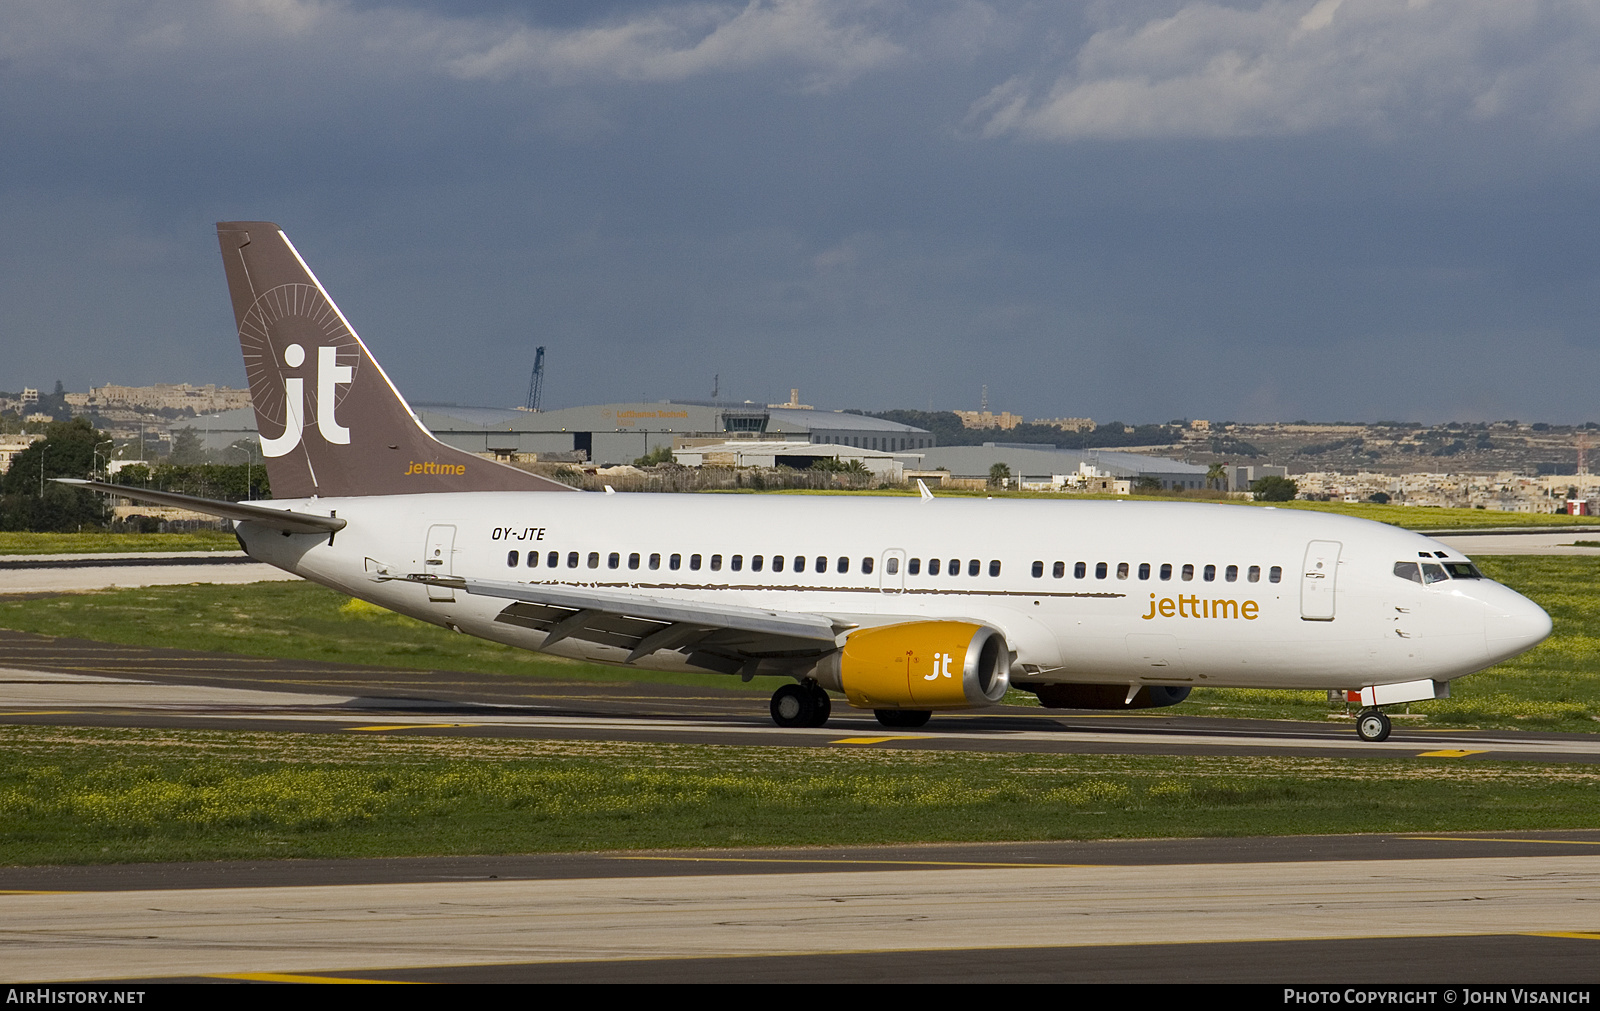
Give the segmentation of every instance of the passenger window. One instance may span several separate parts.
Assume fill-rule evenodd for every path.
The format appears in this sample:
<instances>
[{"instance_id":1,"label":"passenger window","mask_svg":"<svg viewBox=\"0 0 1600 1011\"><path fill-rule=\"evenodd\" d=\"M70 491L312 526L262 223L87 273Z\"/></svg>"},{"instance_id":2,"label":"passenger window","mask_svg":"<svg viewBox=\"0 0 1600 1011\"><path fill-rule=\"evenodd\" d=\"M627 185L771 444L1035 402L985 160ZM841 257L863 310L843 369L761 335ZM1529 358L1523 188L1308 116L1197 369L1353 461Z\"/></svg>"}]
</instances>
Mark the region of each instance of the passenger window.
<instances>
[{"instance_id":1,"label":"passenger window","mask_svg":"<svg viewBox=\"0 0 1600 1011\"><path fill-rule=\"evenodd\" d=\"M641 557L639 553L635 552L629 554L628 565L629 570L636 570L640 567Z\"/></svg>"},{"instance_id":2,"label":"passenger window","mask_svg":"<svg viewBox=\"0 0 1600 1011\"><path fill-rule=\"evenodd\" d=\"M1044 564L1041 560L1037 560L1032 563L1032 567L1031 571L1034 578L1040 578L1043 576L1044 568Z\"/></svg>"},{"instance_id":3,"label":"passenger window","mask_svg":"<svg viewBox=\"0 0 1600 1011\"><path fill-rule=\"evenodd\" d=\"M1418 563L1406 561L1394 563L1393 574L1398 577L1412 581L1418 584L1422 584L1422 577Z\"/></svg>"},{"instance_id":4,"label":"passenger window","mask_svg":"<svg viewBox=\"0 0 1600 1011\"><path fill-rule=\"evenodd\" d=\"M1225 580L1228 582L1236 582L1238 578L1239 570L1237 565L1228 565L1225 571Z\"/></svg>"},{"instance_id":5,"label":"passenger window","mask_svg":"<svg viewBox=\"0 0 1600 1011\"><path fill-rule=\"evenodd\" d=\"M757 572L762 571L764 566L764 560L763 556L757 555L751 557L751 570Z\"/></svg>"},{"instance_id":6,"label":"passenger window","mask_svg":"<svg viewBox=\"0 0 1600 1011\"><path fill-rule=\"evenodd\" d=\"M710 556L709 567L711 571L720 571L723 559L721 554L714 554Z\"/></svg>"},{"instance_id":7,"label":"passenger window","mask_svg":"<svg viewBox=\"0 0 1600 1011\"><path fill-rule=\"evenodd\" d=\"M827 558L824 556L816 556L814 568L817 573L825 573L827 570Z\"/></svg>"},{"instance_id":8,"label":"passenger window","mask_svg":"<svg viewBox=\"0 0 1600 1011\"><path fill-rule=\"evenodd\" d=\"M892 575L898 574L899 566L899 559L891 556L886 563L886 568L887 574Z\"/></svg>"},{"instance_id":9,"label":"passenger window","mask_svg":"<svg viewBox=\"0 0 1600 1011\"><path fill-rule=\"evenodd\" d=\"M1195 572L1193 564L1186 563L1182 566L1181 575L1182 581L1192 581L1194 577Z\"/></svg>"},{"instance_id":10,"label":"passenger window","mask_svg":"<svg viewBox=\"0 0 1600 1011\"><path fill-rule=\"evenodd\" d=\"M1098 562L1095 568L1095 579L1105 579L1108 574L1108 566L1106 562Z\"/></svg>"},{"instance_id":11,"label":"passenger window","mask_svg":"<svg viewBox=\"0 0 1600 1011\"><path fill-rule=\"evenodd\" d=\"M699 554L691 554L689 561L689 567L691 571L696 571L700 570L702 563L702 556Z\"/></svg>"},{"instance_id":12,"label":"passenger window","mask_svg":"<svg viewBox=\"0 0 1600 1011\"><path fill-rule=\"evenodd\" d=\"M730 569L733 571L741 571L743 566L743 555L736 554L730 557Z\"/></svg>"},{"instance_id":13,"label":"passenger window","mask_svg":"<svg viewBox=\"0 0 1600 1011\"><path fill-rule=\"evenodd\" d=\"M669 569L673 571L679 571L681 564L681 555L677 553L671 554L668 561Z\"/></svg>"},{"instance_id":14,"label":"passenger window","mask_svg":"<svg viewBox=\"0 0 1600 1011\"><path fill-rule=\"evenodd\" d=\"M608 568L615 569L619 567L620 563L620 555L616 552L608 552L607 564Z\"/></svg>"},{"instance_id":15,"label":"passenger window","mask_svg":"<svg viewBox=\"0 0 1600 1011\"><path fill-rule=\"evenodd\" d=\"M1085 562L1079 561L1074 565L1074 577L1078 579L1082 579L1086 577L1087 573L1087 567Z\"/></svg>"},{"instance_id":16,"label":"passenger window","mask_svg":"<svg viewBox=\"0 0 1600 1011\"><path fill-rule=\"evenodd\" d=\"M549 551L546 557L546 567L553 568L558 567L560 558L559 552L553 551Z\"/></svg>"},{"instance_id":17,"label":"passenger window","mask_svg":"<svg viewBox=\"0 0 1600 1011\"><path fill-rule=\"evenodd\" d=\"M792 570L797 573L801 573L805 571L806 565L806 561L804 556L794 556Z\"/></svg>"},{"instance_id":18,"label":"passenger window","mask_svg":"<svg viewBox=\"0 0 1600 1011\"><path fill-rule=\"evenodd\" d=\"M947 569L947 574L951 576L959 576L961 569L960 559L953 558L948 560Z\"/></svg>"},{"instance_id":19,"label":"passenger window","mask_svg":"<svg viewBox=\"0 0 1600 1011\"><path fill-rule=\"evenodd\" d=\"M1442 566L1435 563L1427 562L1422 564L1423 576L1424 583L1429 584L1444 581L1448 578Z\"/></svg>"},{"instance_id":20,"label":"passenger window","mask_svg":"<svg viewBox=\"0 0 1600 1011\"><path fill-rule=\"evenodd\" d=\"M1151 576L1151 565L1148 563L1141 563L1138 572L1138 578L1141 580L1149 580Z\"/></svg>"},{"instance_id":21,"label":"passenger window","mask_svg":"<svg viewBox=\"0 0 1600 1011\"><path fill-rule=\"evenodd\" d=\"M772 558L772 572L780 572L784 571L785 565L785 556L775 554Z\"/></svg>"},{"instance_id":22,"label":"passenger window","mask_svg":"<svg viewBox=\"0 0 1600 1011\"><path fill-rule=\"evenodd\" d=\"M569 552L567 558L567 568L577 568L579 565L579 553L574 551L575 552Z\"/></svg>"},{"instance_id":23,"label":"passenger window","mask_svg":"<svg viewBox=\"0 0 1600 1011\"><path fill-rule=\"evenodd\" d=\"M909 558L907 568L909 575L915 576L919 574L920 570L921 560L917 558Z\"/></svg>"},{"instance_id":24,"label":"passenger window","mask_svg":"<svg viewBox=\"0 0 1600 1011\"><path fill-rule=\"evenodd\" d=\"M847 573L849 570L849 561L847 557L842 557L842 556L837 559L836 568L838 573Z\"/></svg>"},{"instance_id":25,"label":"passenger window","mask_svg":"<svg viewBox=\"0 0 1600 1011\"><path fill-rule=\"evenodd\" d=\"M989 564L989 577L998 577L1001 572L1001 562L998 560L991 560Z\"/></svg>"},{"instance_id":26,"label":"passenger window","mask_svg":"<svg viewBox=\"0 0 1600 1011\"><path fill-rule=\"evenodd\" d=\"M1203 570L1203 579L1208 582L1215 581L1216 575L1216 566L1213 564L1207 564Z\"/></svg>"},{"instance_id":27,"label":"passenger window","mask_svg":"<svg viewBox=\"0 0 1600 1011\"><path fill-rule=\"evenodd\" d=\"M527 556L526 563L527 567L532 568L537 568L539 564L539 551L530 551Z\"/></svg>"},{"instance_id":28,"label":"passenger window","mask_svg":"<svg viewBox=\"0 0 1600 1011\"><path fill-rule=\"evenodd\" d=\"M979 559L971 559L968 564L968 575L974 577L979 575L981 571L981 563Z\"/></svg>"},{"instance_id":29,"label":"passenger window","mask_svg":"<svg viewBox=\"0 0 1600 1011\"><path fill-rule=\"evenodd\" d=\"M861 561L861 573L869 575L872 573L874 568L874 559L870 557L864 557Z\"/></svg>"},{"instance_id":30,"label":"passenger window","mask_svg":"<svg viewBox=\"0 0 1600 1011\"><path fill-rule=\"evenodd\" d=\"M652 553L649 557L648 564L649 570L659 570L661 561L661 555L658 553Z\"/></svg>"},{"instance_id":31,"label":"passenger window","mask_svg":"<svg viewBox=\"0 0 1600 1011\"><path fill-rule=\"evenodd\" d=\"M518 551L509 551L507 558L507 563L508 567L515 567L519 564L520 554Z\"/></svg>"},{"instance_id":32,"label":"passenger window","mask_svg":"<svg viewBox=\"0 0 1600 1011\"><path fill-rule=\"evenodd\" d=\"M1052 567L1052 577L1058 579L1063 578L1065 574L1065 563L1061 561L1056 561Z\"/></svg>"},{"instance_id":33,"label":"passenger window","mask_svg":"<svg viewBox=\"0 0 1600 1011\"><path fill-rule=\"evenodd\" d=\"M592 569L598 568L600 563L600 556L598 552L590 552L588 556L587 563L588 567Z\"/></svg>"},{"instance_id":34,"label":"passenger window","mask_svg":"<svg viewBox=\"0 0 1600 1011\"><path fill-rule=\"evenodd\" d=\"M1251 565L1248 570L1248 581L1254 583L1259 582L1261 575L1261 568L1257 565Z\"/></svg>"},{"instance_id":35,"label":"passenger window","mask_svg":"<svg viewBox=\"0 0 1600 1011\"><path fill-rule=\"evenodd\" d=\"M1117 578L1122 579L1129 579L1130 569L1129 563L1123 562L1118 564L1117 571Z\"/></svg>"},{"instance_id":36,"label":"passenger window","mask_svg":"<svg viewBox=\"0 0 1600 1011\"><path fill-rule=\"evenodd\" d=\"M935 577L941 574L941 560L936 558L930 558L928 561L927 572L930 577Z\"/></svg>"},{"instance_id":37,"label":"passenger window","mask_svg":"<svg viewBox=\"0 0 1600 1011\"><path fill-rule=\"evenodd\" d=\"M1281 582L1282 576L1282 568L1279 566L1274 566L1269 569L1269 582L1273 583L1277 583Z\"/></svg>"},{"instance_id":38,"label":"passenger window","mask_svg":"<svg viewBox=\"0 0 1600 1011\"><path fill-rule=\"evenodd\" d=\"M1173 566L1169 563L1162 563L1160 570L1160 579L1164 581L1171 580L1173 573Z\"/></svg>"}]
</instances>

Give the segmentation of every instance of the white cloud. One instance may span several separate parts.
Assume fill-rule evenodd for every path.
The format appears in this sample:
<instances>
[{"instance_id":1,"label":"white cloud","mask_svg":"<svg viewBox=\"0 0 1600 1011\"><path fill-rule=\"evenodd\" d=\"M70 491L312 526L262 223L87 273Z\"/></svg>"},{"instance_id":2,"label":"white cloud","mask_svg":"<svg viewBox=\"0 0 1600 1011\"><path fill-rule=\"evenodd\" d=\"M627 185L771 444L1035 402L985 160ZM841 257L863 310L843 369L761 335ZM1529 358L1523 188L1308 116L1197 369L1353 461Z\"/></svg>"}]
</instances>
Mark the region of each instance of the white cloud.
<instances>
[{"instance_id":1,"label":"white cloud","mask_svg":"<svg viewBox=\"0 0 1600 1011\"><path fill-rule=\"evenodd\" d=\"M1186 2L1174 14L1097 30L1073 55L1071 70L1043 83L1021 74L997 86L970 108L967 123L985 136L1013 135L1042 140L1278 136L1346 128L1381 134L1440 124L1521 118L1554 135L1588 131L1600 124L1600 7L1578 0L1272 0L1246 9L1210 2Z\"/></svg>"},{"instance_id":2,"label":"white cloud","mask_svg":"<svg viewBox=\"0 0 1600 1011\"><path fill-rule=\"evenodd\" d=\"M803 87L821 89L841 85L901 54L884 23L904 13L896 0L853 4L838 0L749 0L745 3L667 2L603 22L572 28L547 28L516 17L455 16L404 5L357 5L341 0L100 0L12 0L0 25L0 72L108 79L135 73L198 69L226 73L276 56L323 66L328 74L357 72L385 77L424 74L473 80L530 79L553 83L579 83L598 80L675 81L721 72L773 70L795 76Z\"/></svg>"}]
</instances>

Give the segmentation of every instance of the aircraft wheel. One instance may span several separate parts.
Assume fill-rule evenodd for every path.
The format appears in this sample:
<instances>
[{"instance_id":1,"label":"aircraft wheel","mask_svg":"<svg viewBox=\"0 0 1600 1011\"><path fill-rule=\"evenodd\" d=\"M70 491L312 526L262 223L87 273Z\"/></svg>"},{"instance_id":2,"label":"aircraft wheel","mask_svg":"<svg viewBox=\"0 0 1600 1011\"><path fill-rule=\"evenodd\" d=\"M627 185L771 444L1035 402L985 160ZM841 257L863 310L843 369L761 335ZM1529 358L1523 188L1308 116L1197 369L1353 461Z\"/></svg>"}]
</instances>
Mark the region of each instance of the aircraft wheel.
<instances>
[{"instance_id":1,"label":"aircraft wheel","mask_svg":"<svg viewBox=\"0 0 1600 1011\"><path fill-rule=\"evenodd\" d=\"M812 681L808 686L811 690L813 695L814 712L809 726L820 727L826 724L831 714L831 699L826 690Z\"/></svg>"},{"instance_id":2,"label":"aircraft wheel","mask_svg":"<svg viewBox=\"0 0 1600 1011\"><path fill-rule=\"evenodd\" d=\"M817 700L812 690L807 686L796 684L789 684L781 687L773 694L770 705L770 712L773 720L778 726L788 728L804 727L816 725Z\"/></svg>"},{"instance_id":3,"label":"aircraft wheel","mask_svg":"<svg viewBox=\"0 0 1600 1011\"><path fill-rule=\"evenodd\" d=\"M927 710L885 709L876 709L874 714L879 723L885 727L896 728L916 728L924 726L931 719L932 712Z\"/></svg>"},{"instance_id":4,"label":"aircraft wheel","mask_svg":"<svg viewBox=\"0 0 1600 1011\"><path fill-rule=\"evenodd\" d=\"M1361 740L1374 743L1384 741L1390 736L1391 728L1391 720L1378 709L1369 709L1358 714L1356 728L1358 736Z\"/></svg>"}]
</instances>

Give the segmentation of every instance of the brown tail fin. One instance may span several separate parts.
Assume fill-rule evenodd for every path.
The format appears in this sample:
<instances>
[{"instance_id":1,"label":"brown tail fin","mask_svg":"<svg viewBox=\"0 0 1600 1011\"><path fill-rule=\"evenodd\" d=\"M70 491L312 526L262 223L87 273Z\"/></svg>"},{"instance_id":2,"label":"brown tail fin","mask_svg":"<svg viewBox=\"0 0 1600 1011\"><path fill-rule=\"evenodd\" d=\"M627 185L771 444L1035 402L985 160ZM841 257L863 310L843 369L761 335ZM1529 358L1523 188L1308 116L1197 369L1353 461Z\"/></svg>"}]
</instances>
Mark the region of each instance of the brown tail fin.
<instances>
[{"instance_id":1,"label":"brown tail fin","mask_svg":"<svg viewBox=\"0 0 1600 1011\"><path fill-rule=\"evenodd\" d=\"M572 491L568 486L482 458L439 442L424 428L279 227L271 222L224 222L216 225L263 451L275 498L355 496L457 491Z\"/></svg>"}]
</instances>

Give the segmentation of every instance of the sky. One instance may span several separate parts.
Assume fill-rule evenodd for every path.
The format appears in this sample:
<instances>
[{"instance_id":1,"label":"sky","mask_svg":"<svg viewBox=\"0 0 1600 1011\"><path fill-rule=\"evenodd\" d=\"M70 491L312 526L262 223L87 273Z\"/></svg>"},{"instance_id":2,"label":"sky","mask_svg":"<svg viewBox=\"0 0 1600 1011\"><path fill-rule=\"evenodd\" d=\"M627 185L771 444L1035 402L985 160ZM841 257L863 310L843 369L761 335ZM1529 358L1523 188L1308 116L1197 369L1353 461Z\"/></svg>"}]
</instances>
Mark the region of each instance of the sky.
<instances>
[{"instance_id":1,"label":"sky","mask_svg":"<svg viewBox=\"0 0 1600 1011\"><path fill-rule=\"evenodd\" d=\"M827 408L977 409L984 385L994 411L1113 420L1600 421L1600 4L1569 0L1286 0L1282 2L773 0L726 3L631 0L8 0L0 12L0 390L161 382L245 384L213 227L218 219L278 221L401 390L413 401L509 406L524 402L535 346L547 346L544 406L711 396L779 403L797 386L804 402Z\"/></svg>"}]
</instances>

